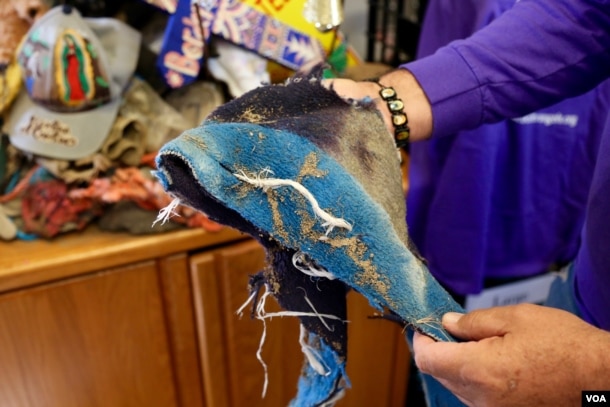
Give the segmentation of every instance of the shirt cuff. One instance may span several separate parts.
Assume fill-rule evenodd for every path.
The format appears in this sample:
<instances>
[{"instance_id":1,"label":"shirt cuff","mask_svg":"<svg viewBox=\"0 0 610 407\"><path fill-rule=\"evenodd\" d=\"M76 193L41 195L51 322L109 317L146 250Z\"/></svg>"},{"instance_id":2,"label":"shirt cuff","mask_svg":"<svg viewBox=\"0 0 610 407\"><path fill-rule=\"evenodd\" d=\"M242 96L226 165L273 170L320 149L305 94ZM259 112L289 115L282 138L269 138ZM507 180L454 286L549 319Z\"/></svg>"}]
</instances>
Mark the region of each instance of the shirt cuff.
<instances>
[{"instance_id":1,"label":"shirt cuff","mask_svg":"<svg viewBox=\"0 0 610 407\"><path fill-rule=\"evenodd\" d=\"M409 70L415 77L427 96L432 108L433 122L432 136L440 136L453 134L459 131L474 128L482 124L483 112L483 97L480 85L472 69L457 52L456 50L450 47L445 47L430 56L403 65L399 67Z\"/></svg>"}]
</instances>

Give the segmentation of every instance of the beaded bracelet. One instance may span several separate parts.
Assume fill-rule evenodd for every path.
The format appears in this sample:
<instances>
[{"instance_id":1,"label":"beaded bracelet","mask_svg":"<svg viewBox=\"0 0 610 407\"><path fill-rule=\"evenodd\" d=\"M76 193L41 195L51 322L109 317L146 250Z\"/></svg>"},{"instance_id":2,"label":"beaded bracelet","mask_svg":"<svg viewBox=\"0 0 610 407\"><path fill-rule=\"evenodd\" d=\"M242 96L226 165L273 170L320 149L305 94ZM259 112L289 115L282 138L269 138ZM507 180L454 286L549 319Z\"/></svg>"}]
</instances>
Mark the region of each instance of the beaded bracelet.
<instances>
[{"instance_id":1,"label":"beaded bracelet","mask_svg":"<svg viewBox=\"0 0 610 407\"><path fill-rule=\"evenodd\" d=\"M377 81L373 80L370 82L373 82L380 86L379 94L384 101L385 101L392 116L392 123L394 127L394 136L396 144L398 148L405 148L408 144L410 133L407 116L404 110L404 104L402 100L397 97L397 93L393 87L387 87Z\"/></svg>"}]
</instances>

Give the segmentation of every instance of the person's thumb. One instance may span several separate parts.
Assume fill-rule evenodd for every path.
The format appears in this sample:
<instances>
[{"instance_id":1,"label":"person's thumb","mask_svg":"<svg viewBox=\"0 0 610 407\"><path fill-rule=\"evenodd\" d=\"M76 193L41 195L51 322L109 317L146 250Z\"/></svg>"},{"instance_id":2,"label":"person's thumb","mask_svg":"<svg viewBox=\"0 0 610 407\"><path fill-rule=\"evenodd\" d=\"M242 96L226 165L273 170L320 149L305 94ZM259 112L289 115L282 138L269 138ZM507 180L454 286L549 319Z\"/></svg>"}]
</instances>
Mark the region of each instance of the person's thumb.
<instances>
[{"instance_id":1,"label":"person's thumb","mask_svg":"<svg viewBox=\"0 0 610 407\"><path fill-rule=\"evenodd\" d=\"M502 312L492 308L484 310L476 310L466 314L462 314L453 312L446 313L443 317L442 322L445 329L457 338L465 340L479 340L494 336L502 336L507 332L508 324Z\"/></svg>"}]
</instances>

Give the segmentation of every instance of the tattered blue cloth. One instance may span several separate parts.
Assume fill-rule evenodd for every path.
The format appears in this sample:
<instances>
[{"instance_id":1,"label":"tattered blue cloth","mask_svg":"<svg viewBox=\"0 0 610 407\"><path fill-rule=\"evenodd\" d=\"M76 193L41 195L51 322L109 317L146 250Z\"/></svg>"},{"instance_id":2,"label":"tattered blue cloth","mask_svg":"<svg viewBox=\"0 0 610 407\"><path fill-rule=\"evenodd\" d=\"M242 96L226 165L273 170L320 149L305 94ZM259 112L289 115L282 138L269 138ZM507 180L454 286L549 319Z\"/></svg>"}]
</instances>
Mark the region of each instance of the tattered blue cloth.
<instances>
[{"instance_id":1,"label":"tattered blue cloth","mask_svg":"<svg viewBox=\"0 0 610 407\"><path fill-rule=\"evenodd\" d=\"M454 340L441 326L440 318L447 311L464 311L431 276L422 260L412 250L408 237L399 158L392 138L370 100L348 102L321 85L317 76L292 78L284 84L262 86L218 108L199 127L189 130L163 147L157 157L157 176L166 190L183 203L203 212L215 221L238 229L256 238L267 250L269 267L251 280L253 293L263 286L275 296L281 306L300 317L306 362L293 406L331 405L342 393L348 382L345 376L347 330L345 295L352 288L366 297L372 305L392 318L440 341Z\"/></svg>"}]
</instances>

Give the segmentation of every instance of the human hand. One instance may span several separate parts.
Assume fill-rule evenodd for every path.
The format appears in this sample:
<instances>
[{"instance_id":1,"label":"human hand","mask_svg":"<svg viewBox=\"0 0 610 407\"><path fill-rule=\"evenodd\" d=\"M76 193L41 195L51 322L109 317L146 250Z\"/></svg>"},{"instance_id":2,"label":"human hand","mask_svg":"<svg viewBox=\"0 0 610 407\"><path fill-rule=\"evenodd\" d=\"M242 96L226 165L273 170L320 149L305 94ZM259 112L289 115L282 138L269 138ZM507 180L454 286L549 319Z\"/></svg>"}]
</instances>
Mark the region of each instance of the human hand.
<instances>
[{"instance_id":1,"label":"human hand","mask_svg":"<svg viewBox=\"0 0 610 407\"><path fill-rule=\"evenodd\" d=\"M582 390L610 390L610 333L597 329L572 314L561 310L529 304L521 304L474 311L464 315L453 313L446 314L443 319L443 326L456 337L466 341L461 343L437 342L426 336L416 333L413 339L415 361L421 372L432 375L463 402L470 406L553 406L580 405Z\"/></svg>"},{"instance_id":2,"label":"human hand","mask_svg":"<svg viewBox=\"0 0 610 407\"><path fill-rule=\"evenodd\" d=\"M383 119L387 129L390 134L393 135L394 131L393 125L391 121L391 115L384 102L381 98L379 94L380 87L376 83L368 81L355 81L350 79L340 78L334 78L332 79L323 79L322 84L327 88L332 89L341 97L346 100L361 100L370 99L375 105Z\"/></svg>"},{"instance_id":3,"label":"human hand","mask_svg":"<svg viewBox=\"0 0 610 407\"><path fill-rule=\"evenodd\" d=\"M430 104L422 89L410 72L404 69L397 69L382 76L377 80L385 86L393 87L397 93L398 98L402 100L405 106L404 110L408 118L410 130L410 141L416 141L429 137L432 130L432 116ZM347 100L360 100L369 98L374 102L384 121L389 133L394 136L394 128L391 114L386 104L379 95L380 86L374 82L364 81L357 81L341 78L323 80L322 84L328 88L332 88L338 95Z\"/></svg>"}]
</instances>

